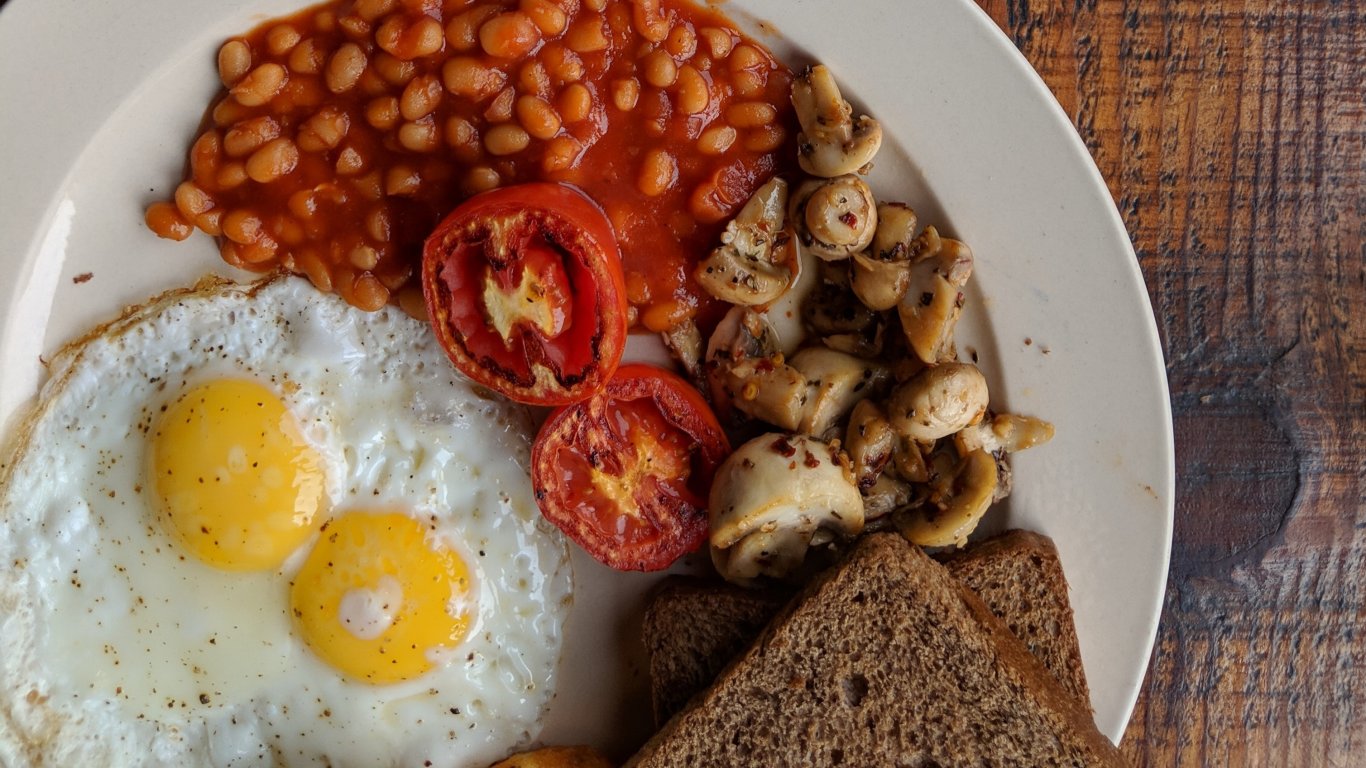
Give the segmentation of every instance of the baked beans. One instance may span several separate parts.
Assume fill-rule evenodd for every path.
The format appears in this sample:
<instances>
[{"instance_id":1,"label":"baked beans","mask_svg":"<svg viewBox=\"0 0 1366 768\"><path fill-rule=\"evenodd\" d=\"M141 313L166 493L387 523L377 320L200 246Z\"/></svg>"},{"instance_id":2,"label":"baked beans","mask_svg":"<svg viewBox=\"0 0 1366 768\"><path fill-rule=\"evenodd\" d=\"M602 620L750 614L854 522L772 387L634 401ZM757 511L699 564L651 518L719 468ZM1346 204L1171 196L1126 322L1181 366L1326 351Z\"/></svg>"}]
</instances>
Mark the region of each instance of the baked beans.
<instances>
[{"instance_id":1,"label":"baked beans","mask_svg":"<svg viewBox=\"0 0 1366 768\"><path fill-rule=\"evenodd\" d=\"M691 65L685 65L678 70L678 109L686 115L693 115L704 113L711 102L710 86L703 74Z\"/></svg>"},{"instance_id":2,"label":"baked beans","mask_svg":"<svg viewBox=\"0 0 1366 768\"><path fill-rule=\"evenodd\" d=\"M218 53L218 67L221 81L225 87L231 88L250 70L252 59L249 46L243 41L234 39L223 44Z\"/></svg>"},{"instance_id":3,"label":"baked beans","mask_svg":"<svg viewBox=\"0 0 1366 768\"><path fill-rule=\"evenodd\" d=\"M154 233L161 237L179 241L188 238L192 233L193 229L173 204L164 201L153 203L146 211L145 219L148 226Z\"/></svg>"},{"instance_id":4,"label":"baked beans","mask_svg":"<svg viewBox=\"0 0 1366 768\"><path fill-rule=\"evenodd\" d=\"M517 11L495 15L479 27L480 44L484 52L493 57L504 59L520 59L530 52L541 40L540 30L527 14Z\"/></svg>"},{"instance_id":5,"label":"baked beans","mask_svg":"<svg viewBox=\"0 0 1366 768\"><path fill-rule=\"evenodd\" d=\"M291 51L301 41L301 35L294 27L288 24L282 24L271 29L266 36L267 47L272 56L283 57Z\"/></svg>"},{"instance_id":6,"label":"baked beans","mask_svg":"<svg viewBox=\"0 0 1366 768\"><path fill-rule=\"evenodd\" d=\"M416 120L428 116L437 109L442 97L442 86L437 77L433 75L425 75L412 80L405 88L400 101L400 111L403 117L408 120Z\"/></svg>"},{"instance_id":7,"label":"baked beans","mask_svg":"<svg viewBox=\"0 0 1366 768\"><path fill-rule=\"evenodd\" d=\"M328 88L334 93L341 94L350 91L358 82L368 63L364 49L354 43L346 43L338 48L327 64L325 79Z\"/></svg>"},{"instance_id":8,"label":"baked beans","mask_svg":"<svg viewBox=\"0 0 1366 768\"><path fill-rule=\"evenodd\" d=\"M567 16L564 10L549 0L522 0L519 4L520 10L528 16L544 35L553 36L558 35L563 32L567 24Z\"/></svg>"},{"instance_id":9,"label":"baked beans","mask_svg":"<svg viewBox=\"0 0 1366 768\"><path fill-rule=\"evenodd\" d=\"M562 125L562 118L548 102L536 95L525 95L518 99L516 105L516 112L518 120L530 136L538 139L547 140L557 135Z\"/></svg>"},{"instance_id":10,"label":"baked beans","mask_svg":"<svg viewBox=\"0 0 1366 768\"><path fill-rule=\"evenodd\" d=\"M665 50L660 49L650 54L643 60L643 70L645 79L650 85L662 89L668 88L676 82L678 74L678 67L671 55Z\"/></svg>"},{"instance_id":11,"label":"baked beans","mask_svg":"<svg viewBox=\"0 0 1366 768\"><path fill-rule=\"evenodd\" d=\"M641 192L650 197L656 197L663 194L676 182L678 173L678 165L672 154L666 150L660 149L654 149L645 154L638 180L638 186Z\"/></svg>"},{"instance_id":12,"label":"baked beans","mask_svg":"<svg viewBox=\"0 0 1366 768\"><path fill-rule=\"evenodd\" d=\"M617 109L623 112L628 112L635 108L639 98L640 88L639 82L633 77L615 81L612 85L613 102Z\"/></svg>"},{"instance_id":13,"label":"baked beans","mask_svg":"<svg viewBox=\"0 0 1366 768\"><path fill-rule=\"evenodd\" d=\"M500 91L484 112L485 119L491 123L505 122L511 120L516 97L515 89L508 87Z\"/></svg>"},{"instance_id":14,"label":"baked beans","mask_svg":"<svg viewBox=\"0 0 1366 768\"><path fill-rule=\"evenodd\" d=\"M195 227L219 239L220 253L229 264L257 271L289 269L366 310L394 302L412 314L422 314L421 290L411 282L424 238L442 216L467 196L509 184L545 179L577 184L599 203L612 221L622 248L633 322L649 330L664 330L714 304L691 280L692 265L713 247L724 223L766 178L790 168L792 124L788 95L791 76L761 45L743 36L720 13L676 0L453 0L443 3L394 0L339 0L259 27L225 42L216 53L222 86L189 152L189 173L168 201L151 204L145 222L159 236L184 240Z\"/></svg>"},{"instance_id":15,"label":"baked beans","mask_svg":"<svg viewBox=\"0 0 1366 768\"><path fill-rule=\"evenodd\" d=\"M264 105L282 90L288 77L288 73L282 65L273 62L263 64L250 71L232 87L230 92L242 106L253 107Z\"/></svg>"},{"instance_id":16,"label":"baked beans","mask_svg":"<svg viewBox=\"0 0 1366 768\"><path fill-rule=\"evenodd\" d=\"M727 151L734 143L737 137L737 132L733 127L726 125L719 125L706 129L700 136L698 142L698 150L706 155L720 155Z\"/></svg>"},{"instance_id":17,"label":"baked beans","mask_svg":"<svg viewBox=\"0 0 1366 768\"><path fill-rule=\"evenodd\" d=\"M593 105L592 95L588 88L580 83L572 83L561 92L558 102L558 106L563 120L573 123L588 119Z\"/></svg>"},{"instance_id":18,"label":"baked beans","mask_svg":"<svg viewBox=\"0 0 1366 768\"><path fill-rule=\"evenodd\" d=\"M485 147L490 154L501 157L518 153L527 148L530 141L530 134L519 125L501 124L491 128L486 132L484 141Z\"/></svg>"},{"instance_id":19,"label":"baked beans","mask_svg":"<svg viewBox=\"0 0 1366 768\"><path fill-rule=\"evenodd\" d=\"M320 72L325 62L322 52L318 49L313 40L309 38L302 41L294 47L288 58L288 65L290 70L298 74L316 74Z\"/></svg>"}]
</instances>

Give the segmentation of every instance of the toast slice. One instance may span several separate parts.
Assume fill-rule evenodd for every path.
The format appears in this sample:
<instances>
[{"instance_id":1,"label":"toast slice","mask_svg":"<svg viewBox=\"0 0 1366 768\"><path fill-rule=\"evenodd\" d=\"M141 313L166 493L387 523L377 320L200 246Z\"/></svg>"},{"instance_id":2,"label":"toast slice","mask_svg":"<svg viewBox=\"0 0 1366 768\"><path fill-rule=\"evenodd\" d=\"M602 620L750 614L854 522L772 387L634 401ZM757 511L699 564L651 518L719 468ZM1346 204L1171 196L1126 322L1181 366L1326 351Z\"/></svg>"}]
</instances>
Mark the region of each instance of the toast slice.
<instances>
[{"instance_id":1,"label":"toast slice","mask_svg":"<svg viewBox=\"0 0 1366 768\"><path fill-rule=\"evenodd\" d=\"M944 568L896 534L874 534L861 540L842 564L824 573L782 609L751 646L671 720L627 764L626 768L661 768L665 766L1008 765L1122 766L1118 750L1096 730L1090 715L986 606Z\"/></svg>"},{"instance_id":2,"label":"toast slice","mask_svg":"<svg viewBox=\"0 0 1366 768\"><path fill-rule=\"evenodd\" d=\"M788 592L751 590L715 580L681 576L668 578L652 598L643 618L642 633L649 665L652 705L656 726L660 726L684 706L691 697L711 684L724 666L748 647L791 596Z\"/></svg>"},{"instance_id":3,"label":"toast slice","mask_svg":"<svg viewBox=\"0 0 1366 768\"><path fill-rule=\"evenodd\" d=\"M1090 709L1090 694L1083 667L1069 596L1069 588L1054 544L1048 537L1029 531L1011 530L948 555L941 560L951 573L980 597L982 601L1077 700Z\"/></svg>"},{"instance_id":4,"label":"toast slice","mask_svg":"<svg viewBox=\"0 0 1366 768\"><path fill-rule=\"evenodd\" d=\"M661 725L698 692L709 686L723 667L750 644L791 595L787 593L749 590L716 581L680 577L667 581L652 600L645 615L642 632L650 664L652 702L657 725ZM1054 545L1047 536L1014 529L948 556L944 561L951 573L975 592L1079 702L1088 707L1090 699L1068 597L1068 586Z\"/></svg>"}]
</instances>

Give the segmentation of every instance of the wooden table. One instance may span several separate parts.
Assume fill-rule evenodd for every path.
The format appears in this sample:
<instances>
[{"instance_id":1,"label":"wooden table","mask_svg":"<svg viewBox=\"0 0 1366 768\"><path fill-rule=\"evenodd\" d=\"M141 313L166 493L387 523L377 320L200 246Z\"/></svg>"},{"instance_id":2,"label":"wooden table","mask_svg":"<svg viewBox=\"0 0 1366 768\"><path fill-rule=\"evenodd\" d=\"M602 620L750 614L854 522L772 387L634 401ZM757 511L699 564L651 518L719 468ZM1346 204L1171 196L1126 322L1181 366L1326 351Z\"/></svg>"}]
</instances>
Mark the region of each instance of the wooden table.
<instances>
[{"instance_id":1,"label":"wooden table","mask_svg":"<svg viewBox=\"0 0 1366 768\"><path fill-rule=\"evenodd\" d=\"M1156 766L1366 766L1366 451L1366 157L1366 2L1273 0L978 0L1041 73L1091 150L1126 222L1146 278L1166 354L1176 433L1177 500L1172 562L1162 621L1147 680L1121 747L1137 764Z\"/></svg>"}]
</instances>

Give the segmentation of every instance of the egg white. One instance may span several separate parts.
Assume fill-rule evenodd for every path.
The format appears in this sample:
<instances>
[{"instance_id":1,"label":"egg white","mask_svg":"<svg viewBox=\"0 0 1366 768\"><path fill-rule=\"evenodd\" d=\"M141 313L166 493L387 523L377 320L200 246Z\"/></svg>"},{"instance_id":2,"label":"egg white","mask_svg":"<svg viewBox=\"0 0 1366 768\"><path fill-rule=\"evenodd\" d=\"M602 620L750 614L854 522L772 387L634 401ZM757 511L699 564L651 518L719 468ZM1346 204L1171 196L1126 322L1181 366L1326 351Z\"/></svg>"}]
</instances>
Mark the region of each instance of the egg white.
<instances>
[{"instance_id":1,"label":"egg white","mask_svg":"<svg viewBox=\"0 0 1366 768\"><path fill-rule=\"evenodd\" d=\"M31 415L20 425L0 470L0 653L0 763L143 765L486 765L533 738L551 695L572 585L566 544L538 514L526 475L531 425L523 409L481 395L456 374L424 325L393 309L362 313L296 279L278 278L247 287L212 281L160 298L70 346L50 364L50 376ZM190 386L228 376L253 378L276 391L324 458L331 510L397 509L421 518L468 563L479 601L470 633L443 668L409 682L377 687L348 679L313 656L291 625L288 585L309 547L302 547L276 572L248 574L215 570L181 550L156 523L144 477L147 440L159 409Z\"/></svg>"}]
</instances>

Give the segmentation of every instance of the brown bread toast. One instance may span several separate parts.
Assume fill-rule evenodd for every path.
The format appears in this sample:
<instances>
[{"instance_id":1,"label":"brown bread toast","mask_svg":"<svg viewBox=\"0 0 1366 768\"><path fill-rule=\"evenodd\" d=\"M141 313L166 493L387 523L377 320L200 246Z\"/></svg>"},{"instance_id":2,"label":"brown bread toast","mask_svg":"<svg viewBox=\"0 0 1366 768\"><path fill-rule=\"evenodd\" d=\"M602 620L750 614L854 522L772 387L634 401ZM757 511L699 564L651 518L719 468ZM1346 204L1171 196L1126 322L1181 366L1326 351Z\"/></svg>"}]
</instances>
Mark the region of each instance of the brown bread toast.
<instances>
[{"instance_id":1,"label":"brown bread toast","mask_svg":"<svg viewBox=\"0 0 1366 768\"><path fill-rule=\"evenodd\" d=\"M1069 596L1069 587L1052 540L1040 534L1028 531L1012 530L975 544L941 558L948 570L981 598L983 602L1076 699L1089 709L1090 695L1083 667Z\"/></svg>"},{"instance_id":2,"label":"brown bread toast","mask_svg":"<svg viewBox=\"0 0 1366 768\"><path fill-rule=\"evenodd\" d=\"M791 595L783 592L748 590L718 581L680 577L670 580L654 595L645 615L642 632L650 665L652 702L657 725L661 725L699 691L707 687L726 664L748 646ZM951 573L975 592L1079 702L1089 706L1090 699L1072 616L1066 580L1051 539L1036 533L1014 529L947 556L944 561Z\"/></svg>"},{"instance_id":3,"label":"brown bread toast","mask_svg":"<svg viewBox=\"0 0 1366 768\"><path fill-rule=\"evenodd\" d=\"M1118 751L1096 729L1088 710L1073 698L979 598L921 551L893 533L865 536L841 565L824 573L781 610L753 644L657 733L626 765L631 767L779 765L1122 765Z\"/></svg>"},{"instance_id":4,"label":"brown bread toast","mask_svg":"<svg viewBox=\"0 0 1366 768\"><path fill-rule=\"evenodd\" d=\"M695 694L710 685L722 668L754 640L792 594L784 592L750 590L713 579L670 577L653 596L643 618L642 633L649 665L652 705L656 726L661 726Z\"/></svg>"}]
</instances>

